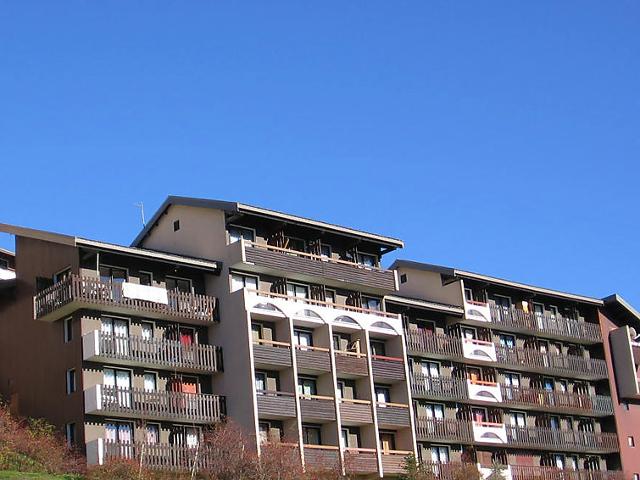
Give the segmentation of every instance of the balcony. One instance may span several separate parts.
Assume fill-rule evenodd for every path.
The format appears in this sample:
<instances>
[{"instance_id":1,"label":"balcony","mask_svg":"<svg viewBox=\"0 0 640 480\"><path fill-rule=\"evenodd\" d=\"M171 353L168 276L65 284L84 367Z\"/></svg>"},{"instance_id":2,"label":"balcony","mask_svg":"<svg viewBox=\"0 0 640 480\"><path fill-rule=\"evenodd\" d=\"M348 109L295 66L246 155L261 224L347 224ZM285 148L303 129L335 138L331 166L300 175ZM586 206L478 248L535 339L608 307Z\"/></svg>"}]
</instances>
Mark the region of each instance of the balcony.
<instances>
[{"instance_id":1,"label":"balcony","mask_svg":"<svg viewBox=\"0 0 640 480\"><path fill-rule=\"evenodd\" d=\"M377 402L377 413L378 423L381 428L395 428L408 427L411 425L410 416L410 410L408 405L405 404Z\"/></svg>"},{"instance_id":2,"label":"balcony","mask_svg":"<svg viewBox=\"0 0 640 480\"><path fill-rule=\"evenodd\" d=\"M411 378L412 396L424 398L443 400L459 400L468 398L467 386L465 380L452 377L431 377L420 374L413 374Z\"/></svg>"},{"instance_id":3,"label":"balcony","mask_svg":"<svg viewBox=\"0 0 640 480\"><path fill-rule=\"evenodd\" d=\"M378 355L372 355L372 361L371 359L373 375L376 381L383 381L391 383L405 380L405 364L403 358L390 357Z\"/></svg>"},{"instance_id":4,"label":"balcony","mask_svg":"<svg viewBox=\"0 0 640 480\"><path fill-rule=\"evenodd\" d=\"M347 474L372 474L378 472L378 463L377 454L375 449L359 448L345 448L344 453L344 466Z\"/></svg>"},{"instance_id":5,"label":"balcony","mask_svg":"<svg viewBox=\"0 0 640 480\"><path fill-rule=\"evenodd\" d=\"M185 345L178 341L156 338L148 339L136 336L122 337L116 336L96 330L82 336L84 361L101 362L122 365L132 365L183 372L204 373L220 371L222 366L222 353L220 348L212 345L198 344Z\"/></svg>"},{"instance_id":6,"label":"balcony","mask_svg":"<svg viewBox=\"0 0 640 480\"><path fill-rule=\"evenodd\" d=\"M607 379L607 370L606 361L599 359L593 359L572 355L566 355L554 354L547 352L541 352L534 348L514 348L502 346L497 346L496 349L498 363L510 365L515 369L538 372L539 373L554 374L560 376L568 376L588 380Z\"/></svg>"},{"instance_id":7,"label":"balcony","mask_svg":"<svg viewBox=\"0 0 640 480\"><path fill-rule=\"evenodd\" d=\"M514 480L624 480L623 472L619 471L594 471L559 469L554 467L528 466L511 465L511 479Z\"/></svg>"},{"instance_id":8,"label":"balcony","mask_svg":"<svg viewBox=\"0 0 640 480\"><path fill-rule=\"evenodd\" d=\"M242 265L243 269L262 273L283 276L295 281L317 283L318 278L323 278L323 283L329 286L340 288L366 287L367 291L383 294L391 293L397 289L396 275L394 271L375 267L369 267L357 263L324 257L303 252L250 242L244 240L229 247L242 250L236 254L236 263Z\"/></svg>"},{"instance_id":9,"label":"balcony","mask_svg":"<svg viewBox=\"0 0 640 480\"><path fill-rule=\"evenodd\" d=\"M296 358L298 370L307 373L318 373L318 374L331 371L330 350L327 348L297 345L295 346L296 354Z\"/></svg>"},{"instance_id":10,"label":"balcony","mask_svg":"<svg viewBox=\"0 0 640 480\"><path fill-rule=\"evenodd\" d=\"M473 438L475 442L482 443L502 444L506 444L508 440L507 437L507 432L504 423L484 422L473 421L472 426Z\"/></svg>"},{"instance_id":11,"label":"balcony","mask_svg":"<svg viewBox=\"0 0 640 480\"><path fill-rule=\"evenodd\" d=\"M287 419L296 417L296 406L295 397L294 393L260 390L257 393L257 399L258 413L260 418L269 419Z\"/></svg>"},{"instance_id":12,"label":"balcony","mask_svg":"<svg viewBox=\"0 0 640 480\"><path fill-rule=\"evenodd\" d=\"M212 458L212 452L206 447L195 448L183 445L139 443L124 443L110 442L103 439L98 439L87 443L86 449L87 453L87 461L88 465L104 464L110 461L124 459L131 460L149 469L173 471L191 471L195 465L195 471L206 469L210 463Z\"/></svg>"},{"instance_id":13,"label":"balcony","mask_svg":"<svg viewBox=\"0 0 640 480\"><path fill-rule=\"evenodd\" d=\"M384 476L404 473L404 468L403 468L405 461L408 456L413 455L413 452L409 451L390 450L386 451L383 451L381 457L382 463L382 467Z\"/></svg>"},{"instance_id":14,"label":"balcony","mask_svg":"<svg viewBox=\"0 0 640 480\"><path fill-rule=\"evenodd\" d=\"M600 395L586 395L567 392L552 391L543 389L516 387L501 385L502 397L502 403L524 409L536 409L551 410L565 413L581 415L606 416L613 415L613 407L611 397Z\"/></svg>"},{"instance_id":15,"label":"balcony","mask_svg":"<svg viewBox=\"0 0 640 480\"><path fill-rule=\"evenodd\" d=\"M559 339L576 343L591 344L602 342L599 324L580 321L564 317L528 312L512 307L508 309L502 307L490 306L490 313L491 322L499 326L499 328L508 331L527 333L549 338Z\"/></svg>"},{"instance_id":16,"label":"balcony","mask_svg":"<svg viewBox=\"0 0 640 480\"><path fill-rule=\"evenodd\" d=\"M304 422L309 422L324 423L334 421L336 420L335 402L333 397L314 395L299 395L301 415Z\"/></svg>"},{"instance_id":17,"label":"balcony","mask_svg":"<svg viewBox=\"0 0 640 480\"><path fill-rule=\"evenodd\" d=\"M477 340L476 339L462 338L462 344L463 356L468 359L483 362L497 362L496 353L496 347L492 342Z\"/></svg>"},{"instance_id":18,"label":"balcony","mask_svg":"<svg viewBox=\"0 0 640 480\"><path fill-rule=\"evenodd\" d=\"M340 376L350 378L368 376L368 368L366 354L348 351L335 350L335 362L337 374Z\"/></svg>"},{"instance_id":19,"label":"balcony","mask_svg":"<svg viewBox=\"0 0 640 480\"><path fill-rule=\"evenodd\" d=\"M448 335L431 333L423 330L415 329L405 329L405 336L408 351L417 355L424 354L429 354L430 357L437 358L463 358L462 344L459 338Z\"/></svg>"},{"instance_id":20,"label":"balcony","mask_svg":"<svg viewBox=\"0 0 640 480\"><path fill-rule=\"evenodd\" d=\"M306 470L324 470L340 471L340 450L338 446L320 445L314 445L304 444L304 462Z\"/></svg>"},{"instance_id":21,"label":"balcony","mask_svg":"<svg viewBox=\"0 0 640 480\"><path fill-rule=\"evenodd\" d=\"M341 419L342 423L348 425L368 425L373 422L371 402L367 400L345 399L340 399L340 404L339 404Z\"/></svg>"},{"instance_id":22,"label":"balcony","mask_svg":"<svg viewBox=\"0 0 640 480\"><path fill-rule=\"evenodd\" d=\"M478 401L496 403L501 403L503 400L501 389L499 383L474 380L467 380L467 386L468 398L473 401Z\"/></svg>"},{"instance_id":23,"label":"balcony","mask_svg":"<svg viewBox=\"0 0 640 480\"><path fill-rule=\"evenodd\" d=\"M86 414L132 418L142 418L149 420L207 424L220 421L223 414L224 401L222 397L215 395L160 391L148 391L140 389L125 389L103 385L97 385L88 389L84 393Z\"/></svg>"},{"instance_id":24,"label":"balcony","mask_svg":"<svg viewBox=\"0 0 640 480\"><path fill-rule=\"evenodd\" d=\"M588 432L569 430L559 430L542 427L520 427L511 425L506 427L506 432L509 445L524 448L547 450L551 449L571 452L608 454L619 451L617 435L613 433Z\"/></svg>"},{"instance_id":25,"label":"balcony","mask_svg":"<svg viewBox=\"0 0 640 480\"><path fill-rule=\"evenodd\" d=\"M84 277L74 275L36 294L34 298L34 318L42 321L53 322L81 308L87 308L129 315L139 315L150 318L180 321L193 324L208 325L216 322L217 304L216 298L205 295L179 292L174 290L169 291L152 287L146 287L155 291L160 302L127 296L126 283L105 282L95 277Z\"/></svg>"},{"instance_id":26,"label":"balcony","mask_svg":"<svg viewBox=\"0 0 640 480\"><path fill-rule=\"evenodd\" d=\"M292 366L291 349L290 345L291 344L269 340L262 339L258 340L254 340L253 349L254 363L256 367L280 370Z\"/></svg>"},{"instance_id":27,"label":"balcony","mask_svg":"<svg viewBox=\"0 0 640 480\"><path fill-rule=\"evenodd\" d=\"M637 400L640 399L640 380L638 377L638 363L640 359L639 351L640 347L634 340L636 336L635 332L631 332L629 326L622 326L610 332L609 337L610 343L616 382L620 398Z\"/></svg>"},{"instance_id":28,"label":"balcony","mask_svg":"<svg viewBox=\"0 0 640 480\"><path fill-rule=\"evenodd\" d=\"M416 424L416 436L418 440L427 441L450 441L471 444L473 439L470 422L453 419L442 419L417 416L415 420Z\"/></svg>"}]
</instances>

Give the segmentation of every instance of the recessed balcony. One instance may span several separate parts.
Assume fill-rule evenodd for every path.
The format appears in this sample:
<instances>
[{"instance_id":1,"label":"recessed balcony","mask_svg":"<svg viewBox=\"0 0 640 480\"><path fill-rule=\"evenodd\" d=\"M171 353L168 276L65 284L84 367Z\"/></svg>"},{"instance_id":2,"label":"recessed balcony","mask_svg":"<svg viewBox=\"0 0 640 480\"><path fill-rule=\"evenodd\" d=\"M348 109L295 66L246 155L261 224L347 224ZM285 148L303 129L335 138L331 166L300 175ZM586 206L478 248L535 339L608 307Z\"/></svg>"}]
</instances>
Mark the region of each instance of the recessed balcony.
<instances>
[{"instance_id":1,"label":"recessed balcony","mask_svg":"<svg viewBox=\"0 0 640 480\"><path fill-rule=\"evenodd\" d=\"M178 341L161 338L146 338L135 336L116 336L96 330L82 336L84 361L101 362L106 362L111 364L148 367L174 371L200 373L207 373L220 371L222 366L222 353L220 348L215 346L202 344L184 344Z\"/></svg>"},{"instance_id":2,"label":"recessed balcony","mask_svg":"<svg viewBox=\"0 0 640 480\"><path fill-rule=\"evenodd\" d=\"M377 412L378 423L381 428L393 428L407 427L411 426L409 405L404 404L385 402L377 402L376 408Z\"/></svg>"},{"instance_id":3,"label":"recessed balcony","mask_svg":"<svg viewBox=\"0 0 640 480\"><path fill-rule=\"evenodd\" d=\"M257 402L259 417L266 419L275 419L282 420L296 417L296 407L295 394L286 392L271 391L265 390L260 390L256 392L257 396Z\"/></svg>"},{"instance_id":4,"label":"recessed balcony","mask_svg":"<svg viewBox=\"0 0 640 480\"><path fill-rule=\"evenodd\" d=\"M322 445L314 445L304 444L304 460L305 468L312 471L315 470L332 470L339 471L340 467L340 450L338 446Z\"/></svg>"},{"instance_id":5,"label":"recessed balcony","mask_svg":"<svg viewBox=\"0 0 640 480\"><path fill-rule=\"evenodd\" d=\"M292 366L291 347L289 343L275 341L263 339L254 340L253 348L254 363L256 367L263 368L280 370Z\"/></svg>"},{"instance_id":6,"label":"recessed balcony","mask_svg":"<svg viewBox=\"0 0 640 480\"><path fill-rule=\"evenodd\" d=\"M147 420L170 421L206 424L220 421L224 412L224 402L222 397L216 395L161 391L151 391L140 389L126 389L103 385L96 385L84 391L85 407L85 414L131 418L143 418Z\"/></svg>"},{"instance_id":7,"label":"recessed balcony","mask_svg":"<svg viewBox=\"0 0 640 480\"><path fill-rule=\"evenodd\" d=\"M547 450L553 449L563 451L599 454L613 453L619 451L618 439L615 433L554 429L542 427L522 427L510 425L506 427L506 435L510 446L525 448Z\"/></svg>"},{"instance_id":8,"label":"recessed balcony","mask_svg":"<svg viewBox=\"0 0 640 480\"><path fill-rule=\"evenodd\" d=\"M384 295L397 290L396 272L378 267L366 266L358 263L330 258L323 256L242 240L229 246L233 251L231 263L241 267L245 270L281 276L285 276L291 280L309 283L317 282L317 278L323 278L323 282L328 286L339 288L351 288L361 290L364 286L367 291Z\"/></svg>"},{"instance_id":9,"label":"recessed balcony","mask_svg":"<svg viewBox=\"0 0 640 480\"><path fill-rule=\"evenodd\" d=\"M407 457L414 453L410 451L392 450L382 451L381 459L382 461L382 467L384 476L405 473L404 467L405 461Z\"/></svg>"},{"instance_id":10,"label":"recessed balcony","mask_svg":"<svg viewBox=\"0 0 640 480\"><path fill-rule=\"evenodd\" d=\"M331 371L331 365L330 352L328 348L298 345L297 345L295 346L297 367L300 372L309 373L314 373L319 374Z\"/></svg>"},{"instance_id":11,"label":"recessed balcony","mask_svg":"<svg viewBox=\"0 0 640 480\"><path fill-rule=\"evenodd\" d=\"M347 399L341 399L339 404L341 419L342 423L348 425L368 425L373 422L371 402L367 400Z\"/></svg>"},{"instance_id":12,"label":"recessed balcony","mask_svg":"<svg viewBox=\"0 0 640 480\"><path fill-rule=\"evenodd\" d=\"M378 463L377 454L375 449L359 448L344 448L344 467L347 474L372 474L378 472Z\"/></svg>"},{"instance_id":13,"label":"recessed balcony","mask_svg":"<svg viewBox=\"0 0 640 480\"><path fill-rule=\"evenodd\" d=\"M342 377L352 378L355 377L364 377L368 376L368 367L366 355L367 354L348 351L335 350L335 362L337 374Z\"/></svg>"},{"instance_id":14,"label":"recessed balcony","mask_svg":"<svg viewBox=\"0 0 640 480\"><path fill-rule=\"evenodd\" d=\"M149 318L179 321L193 324L208 325L216 322L217 302L216 297L138 285L128 288L131 283L107 282L95 277L72 275L70 277L49 287L34 296L34 318L41 321L52 322L68 315L78 309L87 308L128 315L139 315Z\"/></svg>"},{"instance_id":15,"label":"recessed balcony","mask_svg":"<svg viewBox=\"0 0 640 480\"><path fill-rule=\"evenodd\" d=\"M402 358L384 356L380 355L371 355L371 361L374 380L391 383L405 380L405 364Z\"/></svg>"},{"instance_id":16,"label":"recessed balcony","mask_svg":"<svg viewBox=\"0 0 640 480\"><path fill-rule=\"evenodd\" d=\"M314 395L299 395L300 408L303 421L308 422L324 423L334 421L336 420L335 402L333 397Z\"/></svg>"}]
</instances>

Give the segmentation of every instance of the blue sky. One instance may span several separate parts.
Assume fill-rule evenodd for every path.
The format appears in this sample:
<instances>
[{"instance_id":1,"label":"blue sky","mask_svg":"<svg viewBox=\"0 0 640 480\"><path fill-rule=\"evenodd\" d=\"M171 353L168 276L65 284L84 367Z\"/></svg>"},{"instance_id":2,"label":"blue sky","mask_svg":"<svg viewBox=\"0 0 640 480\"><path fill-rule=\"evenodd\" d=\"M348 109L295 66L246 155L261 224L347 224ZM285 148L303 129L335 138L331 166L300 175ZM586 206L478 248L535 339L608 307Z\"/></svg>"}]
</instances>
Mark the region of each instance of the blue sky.
<instances>
[{"instance_id":1,"label":"blue sky","mask_svg":"<svg viewBox=\"0 0 640 480\"><path fill-rule=\"evenodd\" d=\"M617 291L640 308L637 181L640 144L640 5L637 1L489 2L468 1L240 2L204 1L14 1L0 4L0 162L3 179L0 221L128 244L141 226L135 202L143 201L150 215L169 193L241 201L404 238L407 246L399 257L453 266L596 297ZM12 238L0 233L0 246L13 247Z\"/></svg>"}]
</instances>

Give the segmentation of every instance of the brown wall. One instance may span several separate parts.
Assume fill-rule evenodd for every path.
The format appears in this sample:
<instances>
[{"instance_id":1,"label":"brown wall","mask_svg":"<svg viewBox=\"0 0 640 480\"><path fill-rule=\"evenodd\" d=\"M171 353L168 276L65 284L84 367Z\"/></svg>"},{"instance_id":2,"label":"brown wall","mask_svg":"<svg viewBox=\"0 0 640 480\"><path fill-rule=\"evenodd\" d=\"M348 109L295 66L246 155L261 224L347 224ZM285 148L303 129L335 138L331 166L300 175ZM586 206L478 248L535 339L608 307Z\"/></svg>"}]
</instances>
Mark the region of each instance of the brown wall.
<instances>
[{"instance_id":1,"label":"brown wall","mask_svg":"<svg viewBox=\"0 0 640 480\"><path fill-rule=\"evenodd\" d=\"M627 403L621 403L617 391L609 338L609 333L620 326L620 322L617 322L614 316L609 313L604 311L600 311L599 316L605 352L605 358L607 363L611 393L613 403L616 427L620 445L620 453L622 465L625 473L625 478L631 479L634 473L640 473L640 455L638 450L640 447L640 401L623 401ZM636 447L629 447L628 442L628 436L633 436ZM629 406L627 411L625 404Z\"/></svg>"},{"instance_id":2,"label":"brown wall","mask_svg":"<svg viewBox=\"0 0 640 480\"><path fill-rule=\"evenodd\" d=\"M47 323L34 320L33 307L33 297L36 290L36 276L49 277L70 265L74 272L78 269L78 252L75 247L20 237L16 237L16 255L20 260L17 264L16 300L0 311L0 396L11 402L14 410L23 415L46 418L60 429L68 422L75 422L78 441L82 441L83 427L82 359L80 322L78 316L73 318L73 341L64 344L62 322ZM70 368L76 368L76 392L70 395L66 393L66 371Z\"/></svg>"}]
</instances>

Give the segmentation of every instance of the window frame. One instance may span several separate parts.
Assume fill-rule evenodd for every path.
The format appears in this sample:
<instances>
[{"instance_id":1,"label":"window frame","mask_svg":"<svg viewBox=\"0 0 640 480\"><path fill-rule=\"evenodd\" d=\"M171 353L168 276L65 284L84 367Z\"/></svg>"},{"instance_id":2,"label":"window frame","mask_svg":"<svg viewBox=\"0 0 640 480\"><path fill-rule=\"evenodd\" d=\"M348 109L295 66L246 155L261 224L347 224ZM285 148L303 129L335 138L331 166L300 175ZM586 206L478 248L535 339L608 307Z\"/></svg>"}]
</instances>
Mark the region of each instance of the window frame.
<instances>
[{"instance_id":1,"label":"window frame","mask_svg":"<svg viewBox=\"0 0 640 480\"><path fill-rule=\"evenodd\" d=\"M257 234L256 229L251 227L247 227L234 224L228 224L225 229L226 231L226 237L227 245L231 245L237 243L242 239L247 240L241 235L235 242L231 242L230 228L235 228L241 230L246 230L252 232L252 238L251 243L256 242Z\"/></svg>"},{"instance_id":2,"label":"window frame","mask_svg":"<svg viewBox=\"0 0 640 480\"><path fill-rule=\"evenodd\" d=\"M73 339L73 316L68 316L70 317L65 318L62 323L63 327L63 341L65 344L69 343L74 340Z\"/></svg>"},{"instance_id":3,"label":"window frame","mask_svg":"<svg viewBox=\"0 0 640 480\"><path fill-rule=\"evenodd\" d=\"M70 368L66 370L65 375L66 394L71 395L77 391L77 383L76 368Z\"/></svg>"}]
</instances>

